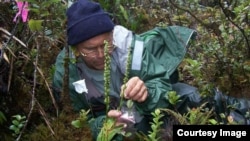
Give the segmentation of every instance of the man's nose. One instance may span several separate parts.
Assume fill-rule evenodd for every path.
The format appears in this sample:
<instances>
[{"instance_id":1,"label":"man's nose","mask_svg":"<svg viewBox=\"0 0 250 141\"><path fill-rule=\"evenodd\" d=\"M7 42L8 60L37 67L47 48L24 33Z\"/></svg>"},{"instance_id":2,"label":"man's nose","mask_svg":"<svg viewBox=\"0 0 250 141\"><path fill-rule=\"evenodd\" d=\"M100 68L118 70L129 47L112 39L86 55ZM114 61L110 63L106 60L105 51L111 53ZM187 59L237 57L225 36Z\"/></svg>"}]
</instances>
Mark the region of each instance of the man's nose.
<instances>
[{"instance_id":1,"label":"man's nose","mask_svg":"<svg viewBox=\"0 0 250 141\"><path fill-rule=\"evenodd\" d=\"M104 55L104 48L100 46L100 47L97 48L97 56L99 57L103 57Z\"/></svg>"}]
</instances>

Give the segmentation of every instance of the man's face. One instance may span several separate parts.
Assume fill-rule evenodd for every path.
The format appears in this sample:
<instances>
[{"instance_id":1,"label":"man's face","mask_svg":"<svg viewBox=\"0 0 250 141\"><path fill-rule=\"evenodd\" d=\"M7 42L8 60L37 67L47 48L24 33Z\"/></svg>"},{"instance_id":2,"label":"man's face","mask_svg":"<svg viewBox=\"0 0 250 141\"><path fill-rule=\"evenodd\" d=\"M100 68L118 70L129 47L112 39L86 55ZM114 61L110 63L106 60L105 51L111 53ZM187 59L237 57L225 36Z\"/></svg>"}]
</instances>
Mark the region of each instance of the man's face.
<instances>
[{"instance_id":1,"label":"man's face","mask_svg":"<svg viewBox=\"0 0 250 141\"><path fill-rule=\"evenodd\" d=\"M93 69L98 70L104 70L104 66L105 62L104 63L105 58L104 53L104 48L106 44L109 46L109 54L111 54L113 50L112 39L112 32L108 32L108 33L101 34L85 41L81 43L79 43L76 47L82 56L87 66ZM107 42L105 45L105 41Z\"/></svg>"}]
</instances>

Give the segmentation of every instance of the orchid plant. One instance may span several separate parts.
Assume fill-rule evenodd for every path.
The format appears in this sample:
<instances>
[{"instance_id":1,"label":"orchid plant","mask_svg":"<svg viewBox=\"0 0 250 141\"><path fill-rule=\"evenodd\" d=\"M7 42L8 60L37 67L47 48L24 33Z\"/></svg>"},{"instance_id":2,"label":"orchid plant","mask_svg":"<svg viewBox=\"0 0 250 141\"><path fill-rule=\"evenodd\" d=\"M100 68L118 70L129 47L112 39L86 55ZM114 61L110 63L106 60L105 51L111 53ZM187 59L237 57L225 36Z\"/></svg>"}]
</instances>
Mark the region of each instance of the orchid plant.
<instances>
[{"instance_id":1,"label":"orchid plant","mask_svg":"<svg viewBox=\"0 0 250 141\"><path fill-rule=\"evenodd\" d=\"M131 134L124 132L123 128L125 128L121 125L122 126L117 126L116 123L116 119L108 117L107 117L104 122L101 131L98 136L97 140L104 141L109 141L117 134L121 134L125 136L129 136ZM104 41L105 46L104 51L105 60L104 75L104 89L105 89L104 93L105 97L104 101L106 104L106 113L107 113L109 109L109 105L110 101L109 99L110 85L110 56L108 53L108 48L109 46L107 41ZM128 80L128 71L129 73L128 67L129 69L131 55L129 53L126 69L126 73L124 78L123 81L124 85ZM124 90L126 89L126 85L121 91L120 97L121 95L120 103L119 107L116 109L121 110L124 100ZM127 106L128 104L128 108L131 108L133 104L132 101L129 100ZM125 115L124 118L127 119L128 117L129 116Z\"/></svg>"}]
</instances>

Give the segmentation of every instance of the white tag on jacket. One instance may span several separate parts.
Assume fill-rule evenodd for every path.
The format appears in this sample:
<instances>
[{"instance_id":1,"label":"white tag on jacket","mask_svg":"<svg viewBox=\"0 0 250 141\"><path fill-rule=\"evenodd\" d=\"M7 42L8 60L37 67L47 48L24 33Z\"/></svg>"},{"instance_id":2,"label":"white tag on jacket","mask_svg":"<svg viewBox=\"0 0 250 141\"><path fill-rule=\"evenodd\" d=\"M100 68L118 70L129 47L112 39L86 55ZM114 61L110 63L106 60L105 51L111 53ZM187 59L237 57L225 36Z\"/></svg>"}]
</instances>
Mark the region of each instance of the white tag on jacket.
<instances>
[{"instance_id":1,"label":"white tag on jacket","mask_svg":"<svg viewBox=\"0 0 250 141\"><path fill-rule=\"evenodd\" d=\"M82 94L84 92L88 93L88 90L85 83L85 79L77 81L71 84L73 84L75 88L75 90L76 92L80 94Z\"/></svg>"},{"instance_id":2,"label":"white tag on jacket","mask_svg":"<svg viewBox=\"0 0 250 141\"><path fill-rule=\"evenodd\" d=\"M141 70L142 52L143 54L143 42L141 41L136 40L135 42L134 53L133 51L132 66L132 70Z\"/></svg>"}]
</instances>

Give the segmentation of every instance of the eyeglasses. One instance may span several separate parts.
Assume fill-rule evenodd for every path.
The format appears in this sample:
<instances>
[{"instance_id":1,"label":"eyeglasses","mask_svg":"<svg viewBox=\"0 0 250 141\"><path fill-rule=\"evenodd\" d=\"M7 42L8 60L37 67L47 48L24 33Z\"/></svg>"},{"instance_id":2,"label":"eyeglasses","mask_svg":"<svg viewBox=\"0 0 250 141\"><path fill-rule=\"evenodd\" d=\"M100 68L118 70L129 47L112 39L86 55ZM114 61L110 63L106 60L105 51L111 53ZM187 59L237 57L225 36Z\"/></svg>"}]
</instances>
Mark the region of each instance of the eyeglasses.
<instances>
[{"instance_id":1,"label":"eyeglasses","mask_svg":"<svg viewBox=\"0 0 250 141\"><path fill-rule=\"evenodd\" d=\"M106 43L105 43L99 46L94 48L89 51L83 51L85 52L81 51L80 52L83 57L94 58L98 56L99 52L98 48L101 49L102 52L104 53L105 46L109 47L108 48L108 52L110 53L114 50L115 46L113 45L109 45L112 43L108 42Z\"/></svg>"},{"instance_id":2,"label":"eyeglasses","mask_svg":"<svg viewBox=\"0 0 250 141\"><path fill-rule=\"evenodd\" d=\"M87 47L80 49L82 48L79 48L79 52L83 57L88 58L96 58L101 50L102 53L104 53L105 45L108 49L108 53L111 53L114 49L115 47L112 42L113 41L112 38L113 40L112 35L114 34L109 34L109 35L108 39L106 39L102 42L104 43L95 47L91 47L87 48Z\"/></svg>"}]
</instances>

